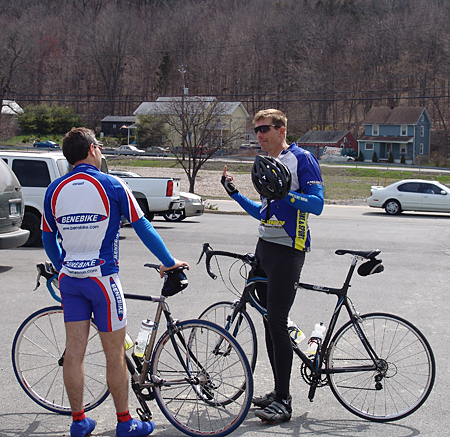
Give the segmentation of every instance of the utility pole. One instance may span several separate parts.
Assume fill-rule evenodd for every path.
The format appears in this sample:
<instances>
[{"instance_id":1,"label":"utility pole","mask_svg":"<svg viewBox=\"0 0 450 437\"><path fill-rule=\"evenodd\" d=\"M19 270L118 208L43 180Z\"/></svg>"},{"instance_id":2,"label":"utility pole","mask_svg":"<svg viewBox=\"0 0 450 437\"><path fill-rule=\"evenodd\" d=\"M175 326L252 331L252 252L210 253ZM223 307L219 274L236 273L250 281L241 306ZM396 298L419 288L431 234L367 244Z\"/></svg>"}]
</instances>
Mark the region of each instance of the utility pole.
<instances>
[{"instance_id":1,"label":"utility pole","mask_svg":"<svg viewBox=\"0 0 450 437\"><path fill-rule=\"evenodd\" d=\"M185 82L185 75L187 71L184 65L181 65L180 69L178 70L181 74L182 78L182 86L181 107L181 111L182 133L182 159L184 162L185 158L185 150L186 144L185 140L186 138L185 115L184 100L187 88L186 89Z\"/></svg>"}]
</instances>

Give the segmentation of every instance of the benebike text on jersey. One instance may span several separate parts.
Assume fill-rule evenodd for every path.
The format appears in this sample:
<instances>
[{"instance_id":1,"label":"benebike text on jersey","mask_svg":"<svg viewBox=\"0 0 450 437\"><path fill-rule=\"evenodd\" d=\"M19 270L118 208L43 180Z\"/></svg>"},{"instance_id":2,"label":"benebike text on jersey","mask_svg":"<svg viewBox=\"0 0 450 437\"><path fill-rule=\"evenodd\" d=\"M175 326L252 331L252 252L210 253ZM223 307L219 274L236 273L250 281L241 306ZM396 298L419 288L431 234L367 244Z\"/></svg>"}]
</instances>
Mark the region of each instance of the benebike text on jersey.
<instances>
[{"instance_id":1,"label":"benebike text on jersey","mask_svg":"<svg viewBox=\"0 0 450 437\"><path fill-rule=\"evenodd\" d=\"M271 201L270 210L270 218L266 218L267 203L267 199L261 197L262 205L260 212L260 216L259 237L265 240L279 244L289 246L302 251L310 251L310 235L308 223L308 219L309 213L292 207L286 200ZM293 142L288 149L281 152L277 159L287 166L291 173L291 192L298 192L300 196L290 197L291 203L302 199L301 193L309 194L311 188L323 185L319 164L316 158L309 152L299 147Z\"/></svg>"},{"instance_id":2,"label":"benebike text on jersey","mask_svg":"<svg viewBox=\"0 0 450 437\"><path fill-rule=\"evenodd\" d=\"M144 215L131 191L124 182L118 178L102 173L94 166L87 164L80 164L75 167L72 172L54 181L48 188L44 201L44 213L42 227L43 231L52 232L58 231L63 241L63 259L61 273L80 278L105 276L118 272L119 246L119 231L122 214L131 223L137 221Z\"/></svg>"}]
</instances>

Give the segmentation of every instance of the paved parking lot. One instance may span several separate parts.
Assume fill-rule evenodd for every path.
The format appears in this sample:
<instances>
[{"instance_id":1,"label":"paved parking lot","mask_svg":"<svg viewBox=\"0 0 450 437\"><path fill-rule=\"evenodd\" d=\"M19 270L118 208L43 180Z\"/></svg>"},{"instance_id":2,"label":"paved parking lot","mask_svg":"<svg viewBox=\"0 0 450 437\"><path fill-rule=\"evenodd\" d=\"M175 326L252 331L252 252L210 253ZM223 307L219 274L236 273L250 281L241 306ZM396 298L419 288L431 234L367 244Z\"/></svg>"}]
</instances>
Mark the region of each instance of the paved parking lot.
<instances>
[{"instance_id":1,"label":"paved parking lot","mask_svg":"<svg viewBox=\"0 0 450 437\"><path fill-rule=\"evenodd\" d=\"M264 435L372 437L383 435L394 437L408 437L412 436L441 437L450 426L448 415L449 369L448 359L450 339L448 320L450 306L448 282L450 215L404 214L395 218L365 207L347 206L327 206L322 216L312 217L310 223L313 235L313 249L307 257L301 281L338 287L342 284L350 258L334 256L335 249L381 249L385 272L365 278L355 277L350 296L361 313L378 310L398 314L416 324L428 338L436 354L437 376L434 390L425 405L410 417L391 424L378 424L365 421L350 414L337 402L328 388L319 389L313 404L307 400L307 387L299 374L299 361L295 358L292 376L293 417L290 422L275 426L264 425L255 418L252 409L248 417L234 435L257 436ZM53 301L43 287L33 292L35 277L34 265L46 258L42 248L24 248L0 252L0 266L3 340L1 348L0 365L3 386L0 392L0 437L36 436L41 437L69 435L70 419L47 412L32 402L19 387L12 370L10 352L15 331L25 317L40 307L52 305ZM189 288L169 301L174 316L180 319L196 317L210 303L234 298L220 284L207 276L204 265L196 265L203 242L209 242L214 248L245 253L255 248L257 222L250 217L240 215L207 214L179 223L169 223L159 219L153 222L175 257L190 262ZM121 243L121 278L126 292L146 292L156 295L161 285L156 275L143 269L144 262L156 262L141 243L130 227L123 229ZM298 294L291 316L308 335L316 322L329 320L335 301L333 297L306 291ZM259 356L255 374L255 386L258 394L271 389L272 380L263 343L261 322L252 311L259 334ZM110 398L90 414L98 423L94 436L114 436L115 424L114 408ZM140 320L156 310L150 305L146 307L129 302L130 317L129 332L134 337L137 333ZM152 401L151 406L157 425L154 436L183 435L170 425ZM131 400L132 411L138 406Z\"/></svg>"}]
</instances>

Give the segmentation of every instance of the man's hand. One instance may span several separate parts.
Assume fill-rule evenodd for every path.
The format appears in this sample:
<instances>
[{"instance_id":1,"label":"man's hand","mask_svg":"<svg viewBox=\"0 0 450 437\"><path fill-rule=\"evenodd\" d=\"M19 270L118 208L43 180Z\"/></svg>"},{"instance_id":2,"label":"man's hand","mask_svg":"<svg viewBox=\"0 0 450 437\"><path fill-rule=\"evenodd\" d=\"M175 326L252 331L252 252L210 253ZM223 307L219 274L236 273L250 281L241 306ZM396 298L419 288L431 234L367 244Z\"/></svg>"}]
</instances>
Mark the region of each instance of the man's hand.
<instances>
[{"instance_id":1,"label":"man's hand","mask_svg":"<svg viewBox=\"0 0 450 437\"><path fill-rule=\"evenodd\" d=\"M224 169L223 174L221 178L221 182L227 192L230 196L239 192L236 188L233 182L233 176L227 172L227 166L225 166Z\"/></svg>"},{"instance_id":2,"label":"man's hand","mask_svg":"<svg viewBox=\"0 0 450 437\"><path fill-rule=\"evenodd\" d=\"M188 263L175 259L175 265L171 267L166 267L163 265L160 266L160 277L163 278L164 276L164 272L177 268L182 266L186 266L189 271L189 267Z\"/></svg>"}]
</instances>

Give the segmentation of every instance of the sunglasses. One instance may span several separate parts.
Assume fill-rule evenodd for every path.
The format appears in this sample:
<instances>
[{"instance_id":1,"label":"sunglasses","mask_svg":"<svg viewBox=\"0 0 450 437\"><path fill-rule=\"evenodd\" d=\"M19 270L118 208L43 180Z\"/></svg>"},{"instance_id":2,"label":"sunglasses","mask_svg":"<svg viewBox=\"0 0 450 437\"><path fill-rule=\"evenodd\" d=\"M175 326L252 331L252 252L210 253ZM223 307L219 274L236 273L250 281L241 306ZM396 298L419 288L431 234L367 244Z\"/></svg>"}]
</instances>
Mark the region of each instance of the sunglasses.
<instances>
[{"instance_id":1,"label":"sunglasses","mask_svg":"<svg viewBox=\"0 0 450 437\"><path fill-rule=\"evenodd\" d=\"M260 132L263 134L264 134L270 131L270 128L273 127L276 129L281 127L283 126L271 125L262 125L254 128L255 135L256 133L257 135L259 131Z\"/></svg>"},{"instance_id":2,"label":"sunglasses","mask_svg":"<svg viewBox=\"0 0 450 437\"><path fill-rule=\"evenodd\" d=\"M94 144L94 147L100 149L98 150L102 151L102 145L98 144Z\"/></svg>"}]
</instances>

